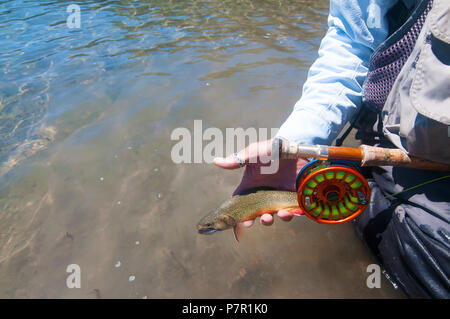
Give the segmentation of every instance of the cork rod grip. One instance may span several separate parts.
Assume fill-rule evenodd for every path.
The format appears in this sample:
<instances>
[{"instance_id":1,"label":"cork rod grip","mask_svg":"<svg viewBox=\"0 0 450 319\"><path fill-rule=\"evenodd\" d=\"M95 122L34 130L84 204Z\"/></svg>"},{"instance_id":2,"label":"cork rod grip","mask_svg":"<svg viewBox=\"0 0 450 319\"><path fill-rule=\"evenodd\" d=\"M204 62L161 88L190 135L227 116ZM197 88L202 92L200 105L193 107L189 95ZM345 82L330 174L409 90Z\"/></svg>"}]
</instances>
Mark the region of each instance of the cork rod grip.
<instances>
[{"instance_id":1,"label":"cork rod grip","mask_svg":"<svg viewBox=\"0 0 450 319\"><path fill-rule=\"evenodd\" d=\"M405 167L419 169L441 171L450 171L450 165L448 164L435 162L411 156L399 149L393 149L376 147L365 145L360 146L363 154L363 158L361 162L361 166L388 166Z\"/></svg>"}]
</instances>

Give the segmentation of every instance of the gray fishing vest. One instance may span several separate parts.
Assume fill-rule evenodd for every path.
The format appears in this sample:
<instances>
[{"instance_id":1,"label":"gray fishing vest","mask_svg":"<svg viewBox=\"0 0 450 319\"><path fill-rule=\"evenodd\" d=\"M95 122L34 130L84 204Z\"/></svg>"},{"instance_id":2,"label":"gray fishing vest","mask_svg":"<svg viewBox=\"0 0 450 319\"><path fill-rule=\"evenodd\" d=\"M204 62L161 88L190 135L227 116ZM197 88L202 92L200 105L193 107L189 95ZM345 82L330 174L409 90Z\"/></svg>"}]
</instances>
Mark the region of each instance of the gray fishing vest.
<instances>
[{"instance_id":1,"label":"gray fishing vest","mask_svg":"<svg viewBox=\"0 0 450 319\"><path fill-rule=\"evenodd\" d=\"M364 144L375 144L385 147L398 147L412 155L439 162L450 163L450 0L417 0L398 25L394 25L390 37L372 54L368 75L364 85L364 106L353 121ZM391 278L411 297L450 298L450 201L449 179L443 179L449 173L423 170L415 170L397 167L376 167L365 170L365 175L371 186L372 193L370 205L355 221L356 231L370 248ZM389 18L401 16L403 0L399 0Z\"/></svg>"},{"instance_id":2,"label":"gray fishing vest","mask_svg":"<svg viewBox=\"0 0 450 319\"><path fill-rule=\"evenodd\" d=\"M378 110L380 116L379 120L382 124L382 133L397 147L412 155L429 160L450 164L450 0L441 0L427 1L423 0L418 2L413 12L404 24L385 41L372 56L367 78L363 86L364 94L364 103Z\"/></svg>"}]
</instances>

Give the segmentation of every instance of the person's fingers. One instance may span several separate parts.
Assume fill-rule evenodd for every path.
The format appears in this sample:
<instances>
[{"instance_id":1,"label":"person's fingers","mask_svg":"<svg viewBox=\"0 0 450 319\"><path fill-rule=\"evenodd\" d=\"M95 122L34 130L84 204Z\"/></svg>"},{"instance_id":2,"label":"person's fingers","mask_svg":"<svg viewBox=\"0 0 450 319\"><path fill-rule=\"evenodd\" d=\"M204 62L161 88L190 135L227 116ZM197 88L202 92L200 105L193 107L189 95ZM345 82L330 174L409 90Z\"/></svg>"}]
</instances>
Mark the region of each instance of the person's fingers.
<instances>
[{"instance_id":1,"label":"person's fingers","mask_svg":"<svg viewBox=\"0 0 450 319\"><path fill-rule=\"evenodd\" d=\"M270 214L266 214L262 215L260 220L261 224L266 225L264 226L269 226L273 224L273 216ZM244 226L247 228L251 227L254 223L254 220L249 220L242 222L243 226Z\"/></svg>"},{"instance_id":2,"label":"person's fingers","mask_svg":"<svg viewBox=\"0 0 450 319\"><path fill-rule=\"evenodd\" d=\"M291 221L294 217L294 213L301 213L300 209L298 210L299 211L290 209L291 210L283 210L283 209L277 212L277 216L282 220L287 222ZM260 218L261 225L270 226L274 223L274 218L272 214L263 214ZM243 222L243 224L246 228L250 227L254 224L254 220L248 220Z\"/></svg>"},{"instance_id":3,"label":"person's fingers","mask_svg":"<svg viewBox=\"0 0 450 319\"><path fill-rule=\"evenodd\" d=\"M280 219L284 221L288 222L292 220L294 216L291 211L285 210L279 210L277 214Z\"/></svg>"},{"instance_id":4,"label":"person's fingers","mask_svg":"<svg viewBox=\"0 0 450 319\"><path fill-rule=\"evenodd\" d=\"M261 224L265 225L266 226L271 226L273 224L274 220L273 216L270 214L263 214L260 219Z\"/></svg>"}]
</instances>

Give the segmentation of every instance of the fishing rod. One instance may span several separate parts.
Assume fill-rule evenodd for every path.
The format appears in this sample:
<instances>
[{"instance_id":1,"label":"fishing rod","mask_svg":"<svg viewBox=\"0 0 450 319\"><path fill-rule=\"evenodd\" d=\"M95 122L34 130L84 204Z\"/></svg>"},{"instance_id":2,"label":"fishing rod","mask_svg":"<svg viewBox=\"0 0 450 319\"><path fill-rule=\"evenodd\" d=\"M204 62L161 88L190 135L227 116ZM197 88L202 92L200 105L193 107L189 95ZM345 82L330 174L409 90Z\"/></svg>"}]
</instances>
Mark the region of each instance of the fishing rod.
<instances>
[{"instance_id":1,"label":"fishing rod","mask_svg":"<svg viewBox=\"0 0 450 319\"><path fill-rule=\"evenodd\" d=\"M439 171L450 171L450 165L431 161L412 156L399 149L384 148L362 145L358 148L338 147L319 145L305 145L276 138L272 142L272 159L285 159L314 158L299 173L296 180L297 200L299 205L307 216L316 222L328 224L336 224L346 222L353 219L363 212L369 203L370 195L370 188L368 182L361 173L358 167L377 166L392 166Z\"/></svg>"},{"instance_id":2,"label":"fishing rod","mask_svg":"<svg viewBox=\"0 0 450 319\"><path fill-rule=\"evenodd\" d=\"M335 159L358 162L361 167L370 166L394 166L437 171L450 171L450 165L431 161L415 157L407 154L403 151L399 149L393 149L362 145L358 148L341 147L337 147L321 145L305 145L284 140L279 138L275 138L272 144L272 153L282 159L313 158L320 160Z\"/></svg>"}]
</instances>

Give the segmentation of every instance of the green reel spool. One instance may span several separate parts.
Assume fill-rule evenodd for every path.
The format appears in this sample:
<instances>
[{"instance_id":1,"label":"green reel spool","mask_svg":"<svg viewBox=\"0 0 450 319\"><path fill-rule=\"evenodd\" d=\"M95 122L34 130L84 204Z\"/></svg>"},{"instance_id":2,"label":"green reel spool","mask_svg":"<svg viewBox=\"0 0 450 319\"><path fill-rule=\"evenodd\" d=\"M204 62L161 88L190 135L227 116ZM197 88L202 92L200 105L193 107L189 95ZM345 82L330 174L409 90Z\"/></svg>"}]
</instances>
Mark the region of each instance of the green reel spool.
<instances>
[{"instance_id":1,"label":"green reel spool","mask_svg":"<svg viewBox=\"0 0 450 319\"><path fill-rule=\"evenodd\" d=\"M308 217L319 223L334 224L346 222L353 219L363 212L369 203L370 193L370 188L366 180L352 163L347 161L323 161L315 160L304 166L297 176L297 181L296 185L297 193L297 198L299 205Z\"/></svg>"}]
</instances>

